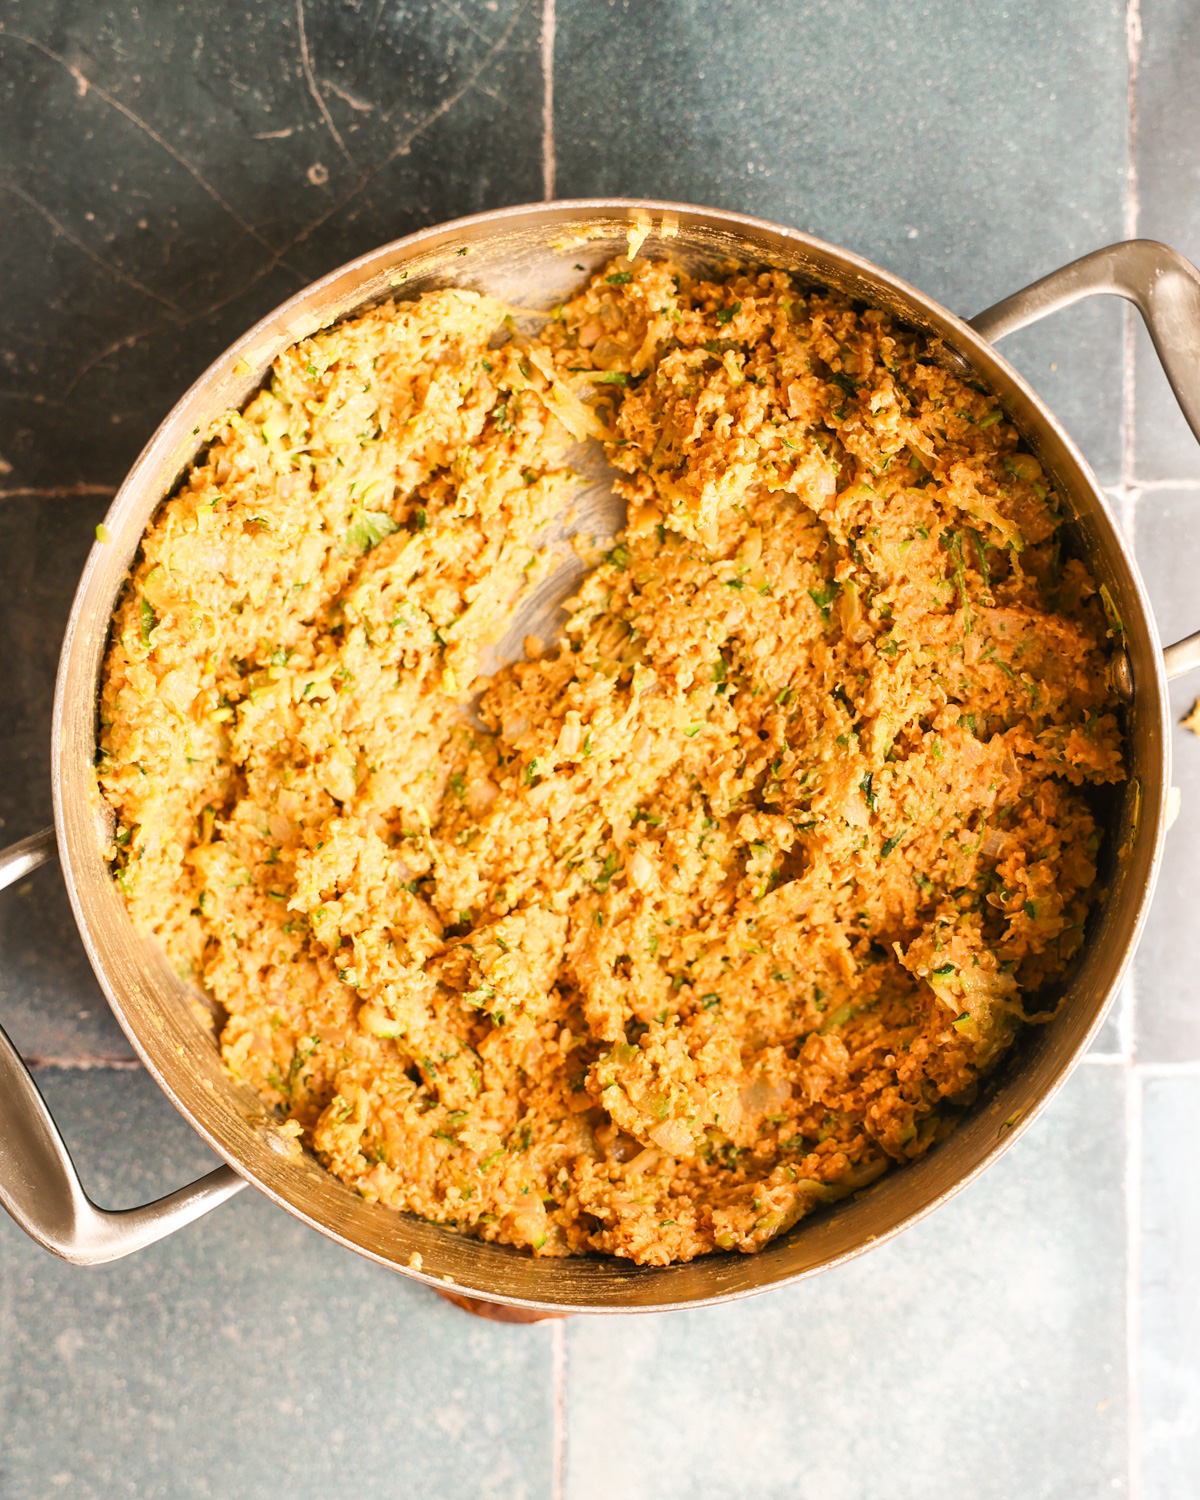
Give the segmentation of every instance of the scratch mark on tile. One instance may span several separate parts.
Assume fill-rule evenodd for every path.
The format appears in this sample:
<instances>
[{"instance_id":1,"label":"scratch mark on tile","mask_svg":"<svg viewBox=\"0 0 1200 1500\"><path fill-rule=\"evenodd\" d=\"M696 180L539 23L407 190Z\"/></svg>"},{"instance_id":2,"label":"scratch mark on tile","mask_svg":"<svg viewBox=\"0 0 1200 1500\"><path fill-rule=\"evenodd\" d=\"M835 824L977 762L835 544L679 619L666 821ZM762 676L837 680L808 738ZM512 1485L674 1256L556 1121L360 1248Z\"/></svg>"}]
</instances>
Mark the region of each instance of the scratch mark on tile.
<instances>
[{"instance_id":1,"label":"scratch mark on tile","mask_svg":"<svg viewBox=\"0 0 1200 1500\"><path fill-rule=\"evenodd\" d=\"M452 14L468 29L481 40L486 43L488 39L487 35L451 0L438 0L441 7Z\"/></svg>"},{"instance_id":2,"label":"scratch mark on tile","mask_svg":"<svg viewBox=\"0 0 1200 1500\"><path fill-rule=\"evenodd\" d=\"M329 79L321 79L322 86L336 95L346 103L352 109L359 112L372 112L376 107L372 104L361 100L352 95L346 90L340 87L333 81Z\"/></svg>"},{"instance_id":3,"label":"scratch mark on tile","mask_svg":"<svg viewBox=\"0 0 1200 1500\"><path fill-rule=\"evenodd\" d=\"M301 60L303 69L309 90L317 105L322 118L333 139L349 165L356 170L356 164L336 126L316 82L310 58L305 25L304 0L296 0L296 10Z\"/></svg>"},{"instance_id":4,"label":"scratch mark on tile","mask_svg":"<svg viewBox=\"0 0 1200 1500\"><path fill-rule=\"evenodd\" d=\"M48 208L23 189L11 182L0 181L0 191L9 193L35 212L50 224L55 234L68 242L109 275L163 306L176 317L183 316L183 310L171 299L160 294L99 255L58 220Z\"/></svg>"},{"instance_id":5,"label":"scratch mark on tile","mask_svg":"<svg viewBox=\"0 0 1200 1500\"><path fill-rule=\"evenodd\" d=\"M157 324L123 336L108 345L81 365L64 390L64 398L69 399L87 375L105 360L124 348L132 348L146 338L159 331L161 326ZM174 325L179 328L186 327L193 319L185 316Z\"/></svg>"},{"instance_id":6,"label":"scratch mark on tile","mask_svg":"<svg viewBox=\"0 0 1200 1500\"><path fill-rule=\"evenodd\" d=\"M373 47L376 35L383 12L386 0L377 0L377 4L375 14L367 40L366 52L368 56Z\"/></svg>"},{"instance_id":7,"label":"scratch mark on tile","mask_svg":"<svg viewBox=\"0 0 1200 1500\"><path fill-rule=\"evenodd\" d=\"M24 402L34 405L58 408L66 405L65 399L47 397L44 393L25 390L0 390L0 400L14 402Z\"/></svg>"}]
</instances>

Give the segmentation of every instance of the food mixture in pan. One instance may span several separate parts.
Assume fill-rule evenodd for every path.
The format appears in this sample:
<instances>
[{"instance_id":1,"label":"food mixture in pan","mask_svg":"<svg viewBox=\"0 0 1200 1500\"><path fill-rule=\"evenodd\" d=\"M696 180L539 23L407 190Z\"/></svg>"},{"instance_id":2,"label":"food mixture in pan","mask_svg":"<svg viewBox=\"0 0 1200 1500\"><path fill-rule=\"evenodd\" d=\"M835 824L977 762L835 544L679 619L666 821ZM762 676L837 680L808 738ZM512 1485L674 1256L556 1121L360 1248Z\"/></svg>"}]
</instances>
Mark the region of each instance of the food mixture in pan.
<instances>
[{"instance_id":1,"label":"food mixture in pan","mask_svg":"<svg viewBox=\"0 0 1200 1500\"><path fill-rule=\"evenodd\" d=\"M222 1054L334 1173L367 1198L546 1256L599 1251L660 1265L717 1250L757 1251L815 1207L852 1192L941 1139L1081 946L1100 842L1086 789L1123 777L1104 590L1060 544L1060 501L992 397L938 365L938 350L882 313L797 286L784 272L734 269L696 281L667 262L618 258L527 338L497 301L455 289L383 306L292 347L243 413L232 412L146 534L117 611L103 679L99 781L118 818L112 865L136 924L223 1007ZM623 535L575 541L590 565L559 642L526 641L526 659L480 679L481 652L556 561L540 540L547 519L570 508L578 482L563 457L575 438L602 442L630 511Z\"/></svg>"}]
</instances>

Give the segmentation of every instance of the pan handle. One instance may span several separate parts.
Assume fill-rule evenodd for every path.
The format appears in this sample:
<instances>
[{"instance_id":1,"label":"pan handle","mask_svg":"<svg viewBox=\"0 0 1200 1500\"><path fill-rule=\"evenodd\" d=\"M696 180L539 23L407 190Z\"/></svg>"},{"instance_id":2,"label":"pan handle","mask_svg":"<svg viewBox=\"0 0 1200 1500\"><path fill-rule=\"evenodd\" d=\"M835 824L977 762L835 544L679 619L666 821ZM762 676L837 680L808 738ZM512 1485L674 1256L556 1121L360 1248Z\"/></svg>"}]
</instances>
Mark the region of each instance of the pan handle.
<instances>
[{"instance_id":1,"label":"pan handle","mask_svg":"<svg viewBox=\"0 0 1200 1500\"><path fill-rule=\"evenodd\" d=\"M1200 271L1180 253L1159 242L1139 239L1116 243L1074 261L999 302L968 321L973 329L991 343L1034 323L1049 314L1095 295L1117 295L1133 303L1141 314L1176 399L1195 436L1200 442ZM1168 680L1200 667L1200 636L1200 631L1164 649L1164 664Z\"/></svg>"},{"instance_id":2,"label":"pan handle","mask_svg":"<svg viewBox=\"0 0 1200 1500\"><path fill-rule=\"evenodd\" d=\"M153 1203L125 1211L106 1211L93 1204L83 1189L66 1146L33 1079L7 1035L0 1028L0 1204L29 1236L44 1248L76 1265L100 1265L144 1248L207 1213L247 1185L229 1166L222 1166L197 1181ZM46 829L0 852L0 890L47 862L55 852L54 829Z\"/></svg>"}]
</instances>

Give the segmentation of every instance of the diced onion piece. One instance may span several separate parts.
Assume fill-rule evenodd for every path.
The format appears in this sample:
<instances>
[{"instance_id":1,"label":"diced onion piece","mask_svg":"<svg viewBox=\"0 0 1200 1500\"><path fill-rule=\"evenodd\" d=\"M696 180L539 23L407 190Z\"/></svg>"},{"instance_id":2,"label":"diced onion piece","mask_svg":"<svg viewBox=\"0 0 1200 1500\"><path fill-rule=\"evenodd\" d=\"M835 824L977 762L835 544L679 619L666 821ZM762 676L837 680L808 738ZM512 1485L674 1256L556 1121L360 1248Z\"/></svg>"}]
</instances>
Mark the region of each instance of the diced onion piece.
<instances>
[{"instance_id":1,"label":"diced onion piece","mask_svg":"<svg viewBox=\"0 0 1200 1500\"><path fill-rule=\"evenodd\" d=\"M690 1155L693 1150L693 1138L686 1124L681 1120L674 1119L662 1122L648 1132L650 1138L662 1151L672 1156Z\"/></svg>"},{"instance_id":2,"label":"diced onion piece","mask_svg":"<svg viewBox=\"0 0 1200 1500\"><path fill-rule=\"evenodd\" d=\"M380 1007L372 1004L363 1005L358 1017L360 1027L370 1034L382 1038L394 1038L400 1036L404 1029L400 1022Z\"/></svg>"},{"instance_id":3,"label":"diced onion piece","mask_svg":"<svg viewBox=\"0 0 1200 1500\"><path fill-rule=\"evenodd\" d=\"M632 743L630 752L633 759L644 763L649 759L654 743L654 737L652 731L647 727L643 725L637 732Z\"/></svg>"}]
</instances>

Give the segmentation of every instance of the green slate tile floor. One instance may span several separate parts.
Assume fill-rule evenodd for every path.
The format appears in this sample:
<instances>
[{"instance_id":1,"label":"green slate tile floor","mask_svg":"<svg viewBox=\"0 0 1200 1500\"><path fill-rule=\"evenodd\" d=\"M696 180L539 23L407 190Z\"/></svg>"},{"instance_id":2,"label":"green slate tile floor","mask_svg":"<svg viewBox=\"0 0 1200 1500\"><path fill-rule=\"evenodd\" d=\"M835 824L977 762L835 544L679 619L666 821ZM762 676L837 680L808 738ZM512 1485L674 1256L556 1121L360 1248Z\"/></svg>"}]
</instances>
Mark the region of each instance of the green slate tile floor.
<instances>
[{"instance_id":1,"label":"green slate tile floor","mask_svg":"<svg viewBox=\"0 0 1200 1500\"><path fill-rule=\"evenodd\" d=\"M1 0L0 42L0 839L21 838L49 819L48 725L57 649L79 569L108 497L162 414L233 336L307 280L383 240L461 213L549 196L619 193L701 201L789 222L873 258L968 315L1074 256L1133 232L1159 236L1200 257L1200 0L1011 0L966 6L955 0L440 0L101 5L75 0ZM248 1193L143 1255L88 1273L57 1264L0 1220L0 1500L82 1497L564 1497L1087 1500L1102 1494L1168 1500L1200 1494L1200 1010L1194 997L1200 965L1200 739L1175 730L1175 778L1184 796L1141 955L1093 1051L1035 1128L985 1177L901 1239L813 1282L742 1304L679 1315L504 1328L469 1319L419 1287L347 1254ZM45 869L0 897L0 1019L34 1067L97 1199L120 1207L188 1180L212 1158L133 1059L91 976L56 872ZM1047 321L1004 347L1076 435L1133 539L1165 637L1200 628L1200 457L1124 308L1093 303ZM1171 700L1182 715L1200 686L1181 682Z\"/></svg>"}]
</instances>

